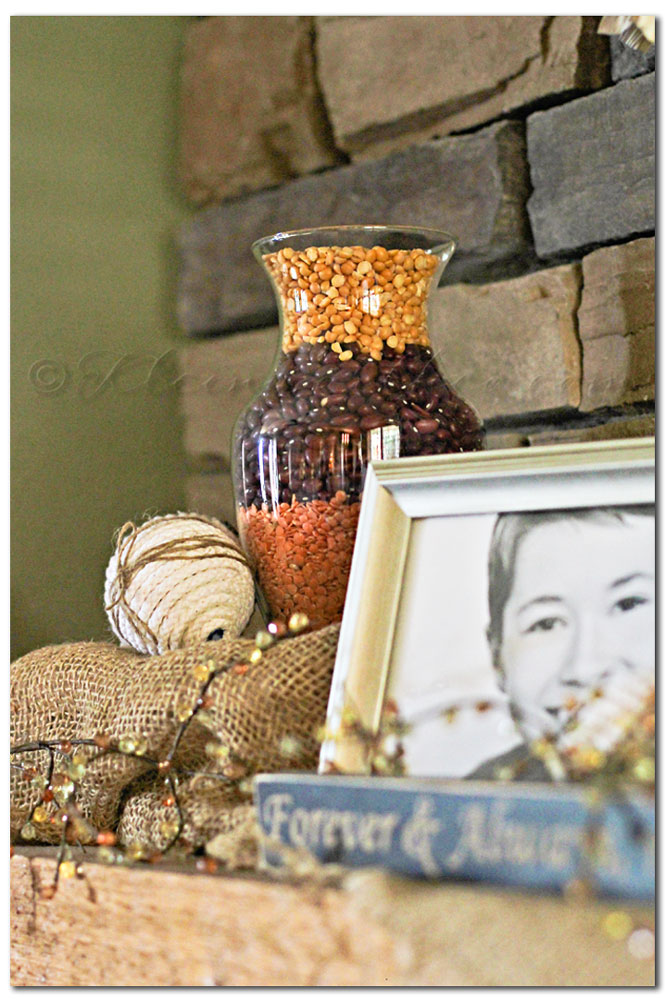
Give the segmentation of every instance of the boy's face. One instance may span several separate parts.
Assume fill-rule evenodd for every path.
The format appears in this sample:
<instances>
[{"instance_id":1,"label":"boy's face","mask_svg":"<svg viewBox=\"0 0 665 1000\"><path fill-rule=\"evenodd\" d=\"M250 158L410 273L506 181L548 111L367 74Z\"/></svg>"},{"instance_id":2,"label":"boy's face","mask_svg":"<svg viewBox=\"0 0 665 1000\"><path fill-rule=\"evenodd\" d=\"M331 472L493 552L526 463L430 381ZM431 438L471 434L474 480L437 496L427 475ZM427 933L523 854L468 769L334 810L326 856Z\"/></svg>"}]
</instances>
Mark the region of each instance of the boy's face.
<instances>
[{"instance_id":1,"label":"boy's face","mask_svg":"<svg viewBox=\"0 0 665 1000\"><path fill-rule=\"evenodd\" d=\"M556 730L571 699L582 702L593 688L604 685L609 678L623 672L635 672L648 677L655 677L655 520L649 517L625 516L623 522L558 521L535 527L521 542L516 557L513 589L504 609L503 638L500 656L508 696L533 719L539 716L544 728Z\"/></svg>"}]
</instances>

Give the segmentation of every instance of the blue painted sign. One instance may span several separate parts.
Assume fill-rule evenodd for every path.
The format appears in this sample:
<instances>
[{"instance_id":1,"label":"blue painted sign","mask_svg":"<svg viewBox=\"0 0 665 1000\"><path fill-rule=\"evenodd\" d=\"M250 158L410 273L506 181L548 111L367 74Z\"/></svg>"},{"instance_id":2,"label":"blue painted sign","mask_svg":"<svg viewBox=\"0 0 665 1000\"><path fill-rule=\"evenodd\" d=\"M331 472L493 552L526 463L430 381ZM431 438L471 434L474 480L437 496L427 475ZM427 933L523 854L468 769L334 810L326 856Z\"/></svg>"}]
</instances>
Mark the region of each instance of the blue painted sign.
<instances>
[{"instance_id":1,"label":"blue painted sign","mask_svg":"<svg viewBox=\"0 0 665 1000\"><path fill-rule=\"evenodd\" d=\"M281 774L257 776L254 788L260 824L267 838L266 857L270 863L279 864L279 850L270 848L270 841L307 851L322 862L332 862L354 867L380 867L411 876L438 879L452 878L559 891L576 878L588 878L598 894L638 899L653 899L655 880L655 812L652 800L640 795L594 803L583 788L467 781L456 782L425 779Z\"/></svg>"}]
</instances>

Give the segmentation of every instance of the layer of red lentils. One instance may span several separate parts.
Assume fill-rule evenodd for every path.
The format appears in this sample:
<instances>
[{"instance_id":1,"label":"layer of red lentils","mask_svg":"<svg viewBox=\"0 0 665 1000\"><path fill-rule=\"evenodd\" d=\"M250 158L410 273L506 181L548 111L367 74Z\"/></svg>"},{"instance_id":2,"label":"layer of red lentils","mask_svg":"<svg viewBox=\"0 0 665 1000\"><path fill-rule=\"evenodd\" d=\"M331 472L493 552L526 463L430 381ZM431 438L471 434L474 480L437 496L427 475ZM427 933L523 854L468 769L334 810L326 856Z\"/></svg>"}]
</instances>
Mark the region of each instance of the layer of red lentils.
<instances>
[{"instance_id":1,"label":"layer of red lentils","mask_svg":"<svg viewBox=\"0 0 665 1000\"><path fill-rule=\"evenodd\" d=\"M266 507L260 509L254 506L239 509L239 525L240 537L251 560L258 568L260 584L274 618L286 620L296 611L306 614L313 629L341 620L360 508L360 501L348 503L346 495L340 491L330 501L316 500L306 503L281 504L277 517Z\"/></svg>"}]
</instances>

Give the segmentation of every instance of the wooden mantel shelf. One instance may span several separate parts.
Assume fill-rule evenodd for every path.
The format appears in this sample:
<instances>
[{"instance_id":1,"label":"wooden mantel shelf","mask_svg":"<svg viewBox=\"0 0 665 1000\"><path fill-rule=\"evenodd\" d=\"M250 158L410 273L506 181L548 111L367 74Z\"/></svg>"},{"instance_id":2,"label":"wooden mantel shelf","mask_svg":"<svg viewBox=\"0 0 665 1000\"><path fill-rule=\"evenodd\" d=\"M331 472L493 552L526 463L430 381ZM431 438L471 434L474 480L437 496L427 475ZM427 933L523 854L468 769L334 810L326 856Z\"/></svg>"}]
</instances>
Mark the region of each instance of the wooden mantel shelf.
<instances>
[{"instance_id":1,"label":"wooden mantel shelf","mask_svg":"<svg viewBox=\"0 0 665 1000\"><path fill-rule=\"evenodd\" d=\"M339 888L312 883L292 884L261 878L193 873L193 866L110 867L85 860L85 878L64 880L53 899L40 896L40 887L52 881L55 863L52 850L21 849L11 860L11 982L13 986L153 986L293 986L300 987L379 986L653 986L654 961L632 958L624 941L612 941L601 927L604 916L616 908L628 912L636 923L654 927L653 909L606 902L573 900L462 884L425 885L372 871L350 872Z\"/></svg>"}]
</instances>

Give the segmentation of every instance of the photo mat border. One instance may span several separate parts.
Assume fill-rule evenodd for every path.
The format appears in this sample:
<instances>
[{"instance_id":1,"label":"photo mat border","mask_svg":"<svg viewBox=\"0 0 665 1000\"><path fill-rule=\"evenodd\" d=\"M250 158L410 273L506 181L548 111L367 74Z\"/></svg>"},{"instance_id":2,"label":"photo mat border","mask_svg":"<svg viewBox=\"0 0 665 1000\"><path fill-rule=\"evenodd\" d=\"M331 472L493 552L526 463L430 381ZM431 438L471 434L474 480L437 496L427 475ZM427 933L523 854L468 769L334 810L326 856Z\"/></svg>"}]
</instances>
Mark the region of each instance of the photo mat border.
<instances>
[{"instance_id":1,"label":"photo mat border","mask_svg":"<svg viewBox=\"0 0 665 1000\"><path fill-rule=\"evenodd\" d=\"M343 731L343 716L349 708L364 730L377 734L390 672L394 637L413 525L416 519L446 516L655 503L655 441L653 437L604 442L582 443L400 459L372 463L367 474L326 718L327 736L320 749L319 772L367 773L364 746Z\"/></svg>"}]
</instances>

